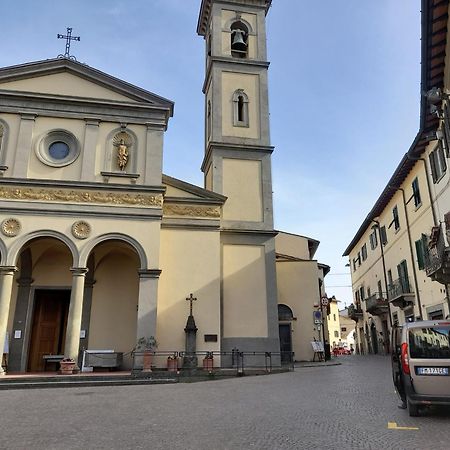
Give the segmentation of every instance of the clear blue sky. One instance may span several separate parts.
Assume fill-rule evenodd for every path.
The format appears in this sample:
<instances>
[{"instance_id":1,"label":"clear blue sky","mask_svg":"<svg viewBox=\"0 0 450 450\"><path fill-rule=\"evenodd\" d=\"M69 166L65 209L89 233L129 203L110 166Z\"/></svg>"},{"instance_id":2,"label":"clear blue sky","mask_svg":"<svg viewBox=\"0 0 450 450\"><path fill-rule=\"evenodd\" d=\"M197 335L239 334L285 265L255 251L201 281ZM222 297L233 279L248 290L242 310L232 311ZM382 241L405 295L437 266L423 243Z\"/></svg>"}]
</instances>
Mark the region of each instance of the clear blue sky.
<instances>
[{"instance_id":1,"label":"clear blue sky","mask_svg":"<svg viewBox=\"0 0 450 450\"><path fill-rule=\"evenodd\" d=\"M333 268L326 281L328 295L334 295L345 303L351 301L351 292L350 283L346 261L341 255L371 208L418 130L420 90L420 0L274 0L268 19L268 36L271 127L271 136L275 151L273 155L273 182L276 228L312 237L321 241L316 257ZM166 133L164 165L164 173L203 186L203 178L200 167L203 156L203 97L201 90L204 74L204 41L195 34L200 0L79 0L75 1L47 0L16 0L2 4L2 47L0 67L55 57L64 51L64 41L55 39L57 33L65 33L67 26L71 26L75 35L81 35L81 41L72 44L72 53L82 62L175 101L175 114Z\"/></svg>"}]
</instances>

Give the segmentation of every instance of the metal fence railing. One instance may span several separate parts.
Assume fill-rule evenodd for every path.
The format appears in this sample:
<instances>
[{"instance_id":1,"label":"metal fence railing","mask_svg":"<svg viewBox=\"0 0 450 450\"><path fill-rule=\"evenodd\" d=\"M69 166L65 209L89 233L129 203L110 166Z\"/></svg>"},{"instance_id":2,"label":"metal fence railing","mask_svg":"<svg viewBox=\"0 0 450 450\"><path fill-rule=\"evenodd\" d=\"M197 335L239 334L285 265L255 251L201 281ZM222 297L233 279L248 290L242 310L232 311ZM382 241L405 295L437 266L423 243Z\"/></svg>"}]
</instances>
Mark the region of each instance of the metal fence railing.
<instances>
[{"instance_id":1,"label":"metal fence railing","mask_svg":"<svg viewBox=\"0 0 450 450\"><path fill-rule=\"evenodd\" d=\"M238 348L231 351L200 351L196 352L174 351L132 351L132 368L133 372L144 372L163 371L179 373L195 370L210 373L218 371L233 371L238 375L244 375L246 370L260 370L269 373L273 370L283 367L293 371L294 367L294 352L286 352L240 351Z\"/></svg>"}]
</instances>

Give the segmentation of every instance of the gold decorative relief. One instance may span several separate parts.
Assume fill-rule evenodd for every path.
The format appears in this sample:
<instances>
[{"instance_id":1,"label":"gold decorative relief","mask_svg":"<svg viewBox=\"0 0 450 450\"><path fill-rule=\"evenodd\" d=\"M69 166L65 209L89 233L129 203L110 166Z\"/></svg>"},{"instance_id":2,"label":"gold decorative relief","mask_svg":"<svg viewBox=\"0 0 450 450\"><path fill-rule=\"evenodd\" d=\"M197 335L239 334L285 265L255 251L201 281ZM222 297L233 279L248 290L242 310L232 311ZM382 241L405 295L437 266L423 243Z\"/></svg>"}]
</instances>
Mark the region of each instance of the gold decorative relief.
<instances>
[{"instance_id":1,"label":"gold decorative relief","mask_svg":"<svg viewBox=\"0 0 450 450\"><path fill-rule=\"evenodd\" d=\"M94 203L118 205L144 206L147 207L162 207L163 199L162 194L136 194L94 191L83 191L59 189L58 190L41 188L42 189L28 188L12 188L4 186L0 188L0 198L11 200L30 200L56 202L85 203Z\"/></svg>"},{"instance_id":2,"label":"gold decorative relief","mask_svg":"<svg viewBox=\"0 0 450 450\"><path fill-rule=\"evenodd\" d=\"M163 210L163 215L186 216L206 218L220 218L220 207L205 207L199 206L185 205L165 204Z\"/></svg>"},{"instance_id":3,"label":"gold decorative relief","mask_svg":"<svg viewBox=\"0 0 450 450\"><path fill-rule=\"evenodd\" d=\"M4 235L9 237L13 237L18 235L21 229L21 225L19 221L13 218L9 218L2 221L1 226L1 230Z\"/></svg>"},{"instance_id":4,"label":"gold decorative relief","mask_svg":"<svg viewBox=\"0 0 450 450\"><path fill-rule=\"evenodd\" d=\"M85 221L79 221L75 222L72 226L72 235L78 239L86 239L91 233L91 227L89 223Z\"/></svg>"}]
</instances>

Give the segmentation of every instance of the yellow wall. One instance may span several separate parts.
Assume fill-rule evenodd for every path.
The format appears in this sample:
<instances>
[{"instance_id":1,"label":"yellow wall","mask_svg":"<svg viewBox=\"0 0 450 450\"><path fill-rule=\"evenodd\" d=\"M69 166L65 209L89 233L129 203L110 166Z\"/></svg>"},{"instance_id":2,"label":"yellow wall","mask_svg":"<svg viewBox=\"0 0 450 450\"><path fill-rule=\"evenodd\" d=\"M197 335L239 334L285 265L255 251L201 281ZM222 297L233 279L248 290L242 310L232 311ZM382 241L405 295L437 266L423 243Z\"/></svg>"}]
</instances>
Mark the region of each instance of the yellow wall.
<instances>
[{"instance_id":1,"label":"yellow wall","mask_svg":"<svg viewBox=\"0 0 450 450\"><path fill-rule=\"evenodd\" d=\"M220 234L216 231L199 231L167 228L161 231L161 266L162 271L158 285L157 336L158 340L161 344L158 350L173 351L185 348L185 334L184 329L189 312L189 303L185 300L192 293L198 300L192 305L197 328L197 351L220 351ZM218 342L204 342L204 334L218 334Z\"/></svg>"},{"instance_id":2,"label":"yellow wall","mask_svg":"<svg viewBox=\"0 0 450 450\"><path fill-rule=\"evenodd\" d=\"M338 344L341 339L340 319L337 301L330 301L330 313L327 318L328 332L328 336L329 342L332 347ZM335 332L338 332L336 337Z\"/></svg>"},{"instance_id":3,"label":"yellow wall","mask_svg":"<svg viewBox=\"0 0 450 450\"><path fill-rule=\"evenodd\" d=\"M224 220L237 220L257 222L261 222L263 218L262 185L262 165L260 161L242 160L237 159L223 158L223 195L228 197L223 210L223 216Z\"/></svg>"},{"instance_id":4,"label":"yellow wall","mask_svg":"<svg viewBox=\"0 0 450 450\"><path fill-rule=\"evenodd\" d=\"M276 235L276 250L278 254L287 255L303 259L310 259L308 244L308 239L301 236L281 232Z\"/></svg>"},{"instance_id":5,"label":"yellow wall","mask_svg":"<svg viewBox=\"0 0 450 450\"><path fill-rule=\"evenodd\" d=\"M265 260L265 253L264 246L238 245L223 245L223 309L224 337L267 337L268 333Z\"/></svg>"}]
</instances>

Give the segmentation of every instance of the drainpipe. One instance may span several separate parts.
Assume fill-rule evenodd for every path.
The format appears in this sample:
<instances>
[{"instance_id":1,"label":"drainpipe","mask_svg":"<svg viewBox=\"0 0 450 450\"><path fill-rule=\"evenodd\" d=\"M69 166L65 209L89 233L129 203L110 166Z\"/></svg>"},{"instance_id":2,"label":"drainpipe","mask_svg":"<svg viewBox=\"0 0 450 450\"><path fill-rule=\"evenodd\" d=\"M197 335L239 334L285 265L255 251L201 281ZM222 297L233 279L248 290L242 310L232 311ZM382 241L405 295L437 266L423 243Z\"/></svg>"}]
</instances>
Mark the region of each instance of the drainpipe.
<instances>
[{"instance_id":1,"label":"drainpipe","mask_svg":"<svg viewBox=\"0 0 450 450\"><path fill-rule=\"evenodd\" d=\"M415 287L420 319L423 320L422 308L419 290L417 279L417 274L416 267L414 261L414 257L412 245L411 230L410 232L409 218L407 210L407 207L404 189L399 187L389 186L393 189L400 190L402 193L403 202L405 213L406 222L408 238L411 260L413 270L414 282Z\"/></svg>"}]
</instances>

